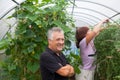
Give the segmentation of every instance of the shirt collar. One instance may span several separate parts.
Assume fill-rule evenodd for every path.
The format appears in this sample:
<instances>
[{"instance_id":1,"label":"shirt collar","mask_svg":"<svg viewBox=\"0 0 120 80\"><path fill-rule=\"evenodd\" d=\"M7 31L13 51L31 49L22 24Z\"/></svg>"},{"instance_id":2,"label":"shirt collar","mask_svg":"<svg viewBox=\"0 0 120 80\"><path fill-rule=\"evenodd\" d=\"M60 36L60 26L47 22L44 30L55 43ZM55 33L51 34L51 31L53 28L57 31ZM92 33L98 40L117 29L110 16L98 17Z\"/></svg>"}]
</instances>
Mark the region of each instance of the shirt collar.
<instances>
[{"instance_id":1,"label":"shirt collar","mask_svg":"<svg viewBox=\"0 0 120 80\"><path fill-rule=\"evenodd\" d=\"M47 47L46 51L50 52L50 54L58 56L56 53L57 52L55 52L49 48ZM60 54L61 56L61 53Z\"/></svg>"}]
</instances>

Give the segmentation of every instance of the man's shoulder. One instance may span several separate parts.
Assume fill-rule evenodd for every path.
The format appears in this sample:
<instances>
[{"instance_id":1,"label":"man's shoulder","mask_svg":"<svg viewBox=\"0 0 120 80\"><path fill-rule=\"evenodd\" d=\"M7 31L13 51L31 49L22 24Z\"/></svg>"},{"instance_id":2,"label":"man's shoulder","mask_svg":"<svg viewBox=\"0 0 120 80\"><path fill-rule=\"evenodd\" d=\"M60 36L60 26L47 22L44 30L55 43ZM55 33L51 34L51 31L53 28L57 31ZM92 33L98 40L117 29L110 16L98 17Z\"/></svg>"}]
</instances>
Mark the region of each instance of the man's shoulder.
<instances>
[{"instance_id":1,"label":"man's shoulder","mask_svg":"<svg viewBox=\"0 0 120 80\"><path fill-rule=\"evenodd\" d=\"M53 56L53 54L47 50L44 51L44 52L39 55L44 58L49 58Z\"/></svg>"},{"instance_id":2,"label":"man's shoulder","mask_svg":"<svg viewBox=\"0 0 120 80\"><path fill-rule=\"evenodd\" d=\"M49 52L45 51L43 53L42 52L40 56L50 56Z\"/></svg>"},{"instance_id":3,"label":"man's shoulder","mask_svg":"<svg viewBox=\"0 0 120 80\"><path fill-rule=\"evenodd\" d=\"M41 61L45 61L47 58L48 60L50 56L49 53L47 53L46 51L40 54L40 59Z\"/></svg>"}]
</instances>

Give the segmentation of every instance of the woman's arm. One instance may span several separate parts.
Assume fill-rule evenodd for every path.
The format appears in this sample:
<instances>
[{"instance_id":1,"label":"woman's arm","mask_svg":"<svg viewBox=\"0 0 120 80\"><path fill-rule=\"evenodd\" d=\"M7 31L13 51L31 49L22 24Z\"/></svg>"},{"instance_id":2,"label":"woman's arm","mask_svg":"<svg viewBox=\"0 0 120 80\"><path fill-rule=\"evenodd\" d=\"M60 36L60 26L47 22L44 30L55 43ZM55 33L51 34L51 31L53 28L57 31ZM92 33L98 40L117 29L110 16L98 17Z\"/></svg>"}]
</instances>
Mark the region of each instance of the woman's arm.
<instances>
[{"instance_id":1,"label":"woman's arm","mask_svg":"<svg viewBox=\"0 0 120 80\"><path fill-rule=\"evenodd\" d=\"M101 26L104 24L102 23L108 22L108 19L104 19L106 20L103 20L94 27L92 31L88 34L86 36L86 43L88 44L92 39L98 35L99 35L100 31L104 30L103 29Z\"/></svg>"}]
</instances>

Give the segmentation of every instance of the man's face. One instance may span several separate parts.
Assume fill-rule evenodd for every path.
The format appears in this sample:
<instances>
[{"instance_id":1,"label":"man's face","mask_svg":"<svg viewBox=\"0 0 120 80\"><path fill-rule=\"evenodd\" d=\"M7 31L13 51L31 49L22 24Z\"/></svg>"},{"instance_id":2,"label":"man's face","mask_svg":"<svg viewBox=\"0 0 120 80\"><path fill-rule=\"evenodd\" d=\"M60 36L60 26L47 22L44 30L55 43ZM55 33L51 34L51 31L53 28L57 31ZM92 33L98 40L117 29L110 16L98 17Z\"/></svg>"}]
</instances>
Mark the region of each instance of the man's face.
<instances>
[{"instance_id":1,"label":"man's face","mask_svg":"<svg viewBox=\"0 0 120 80\"><path fill-rule=\"evenodd\" d=\"M59 32L53 32L52 40L48 40L49 44L49 48L56 52L58 52L62 51L62 50L64 47L64 34Z\"/></svg>"}]
</instances>

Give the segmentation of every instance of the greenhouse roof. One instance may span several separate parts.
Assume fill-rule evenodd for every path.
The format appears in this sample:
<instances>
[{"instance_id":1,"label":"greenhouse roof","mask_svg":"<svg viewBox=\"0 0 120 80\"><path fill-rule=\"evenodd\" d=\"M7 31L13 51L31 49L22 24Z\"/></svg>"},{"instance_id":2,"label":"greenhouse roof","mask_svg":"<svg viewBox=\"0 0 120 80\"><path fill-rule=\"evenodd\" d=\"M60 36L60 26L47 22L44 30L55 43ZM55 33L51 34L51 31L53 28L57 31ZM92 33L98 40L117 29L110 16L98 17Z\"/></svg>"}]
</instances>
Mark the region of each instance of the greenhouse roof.
<instances>
[{"instance_id":1,"label":"greenhouse roof","mask_svg":"<svg viewBox=\"0 0 120 80\"><path fill-rule=\"evenodd\" d=\"M110 18L111 21L115 21L119 19L120 17L120 7L119 5L120 1L118 0L74 0L74 2L76 6L70 6L68 10L69 12L70 13L71 13L76 21L76 25L78 26L85 25L94 25L100 21L101 20L106 18Z\"/></svg>"},{"instance_id":2,"label":"greenhouse roof","mask_svg":"<svg viewBox=\"0 0 120 80\"><path fill-rule=\"evenodd\" d=\"M93 26L101 20L106 18L110 18L110 21L115 21L119 19L120 17L120 4L119 6L120 0L70 0L76 5L73 5L73 4L68 7L67 10L73 17L75 21L75 25L78 26L89 25ZM1 26L0 33L0 39L2 39L11 26L9 25L15 25L16 21L15 19L11 19L7 20L6 17L11 15L13 13L16 6L19 7L19 4L25 1L26 0L0 0L0 28Z\"/></svg>"}]
</instances>

